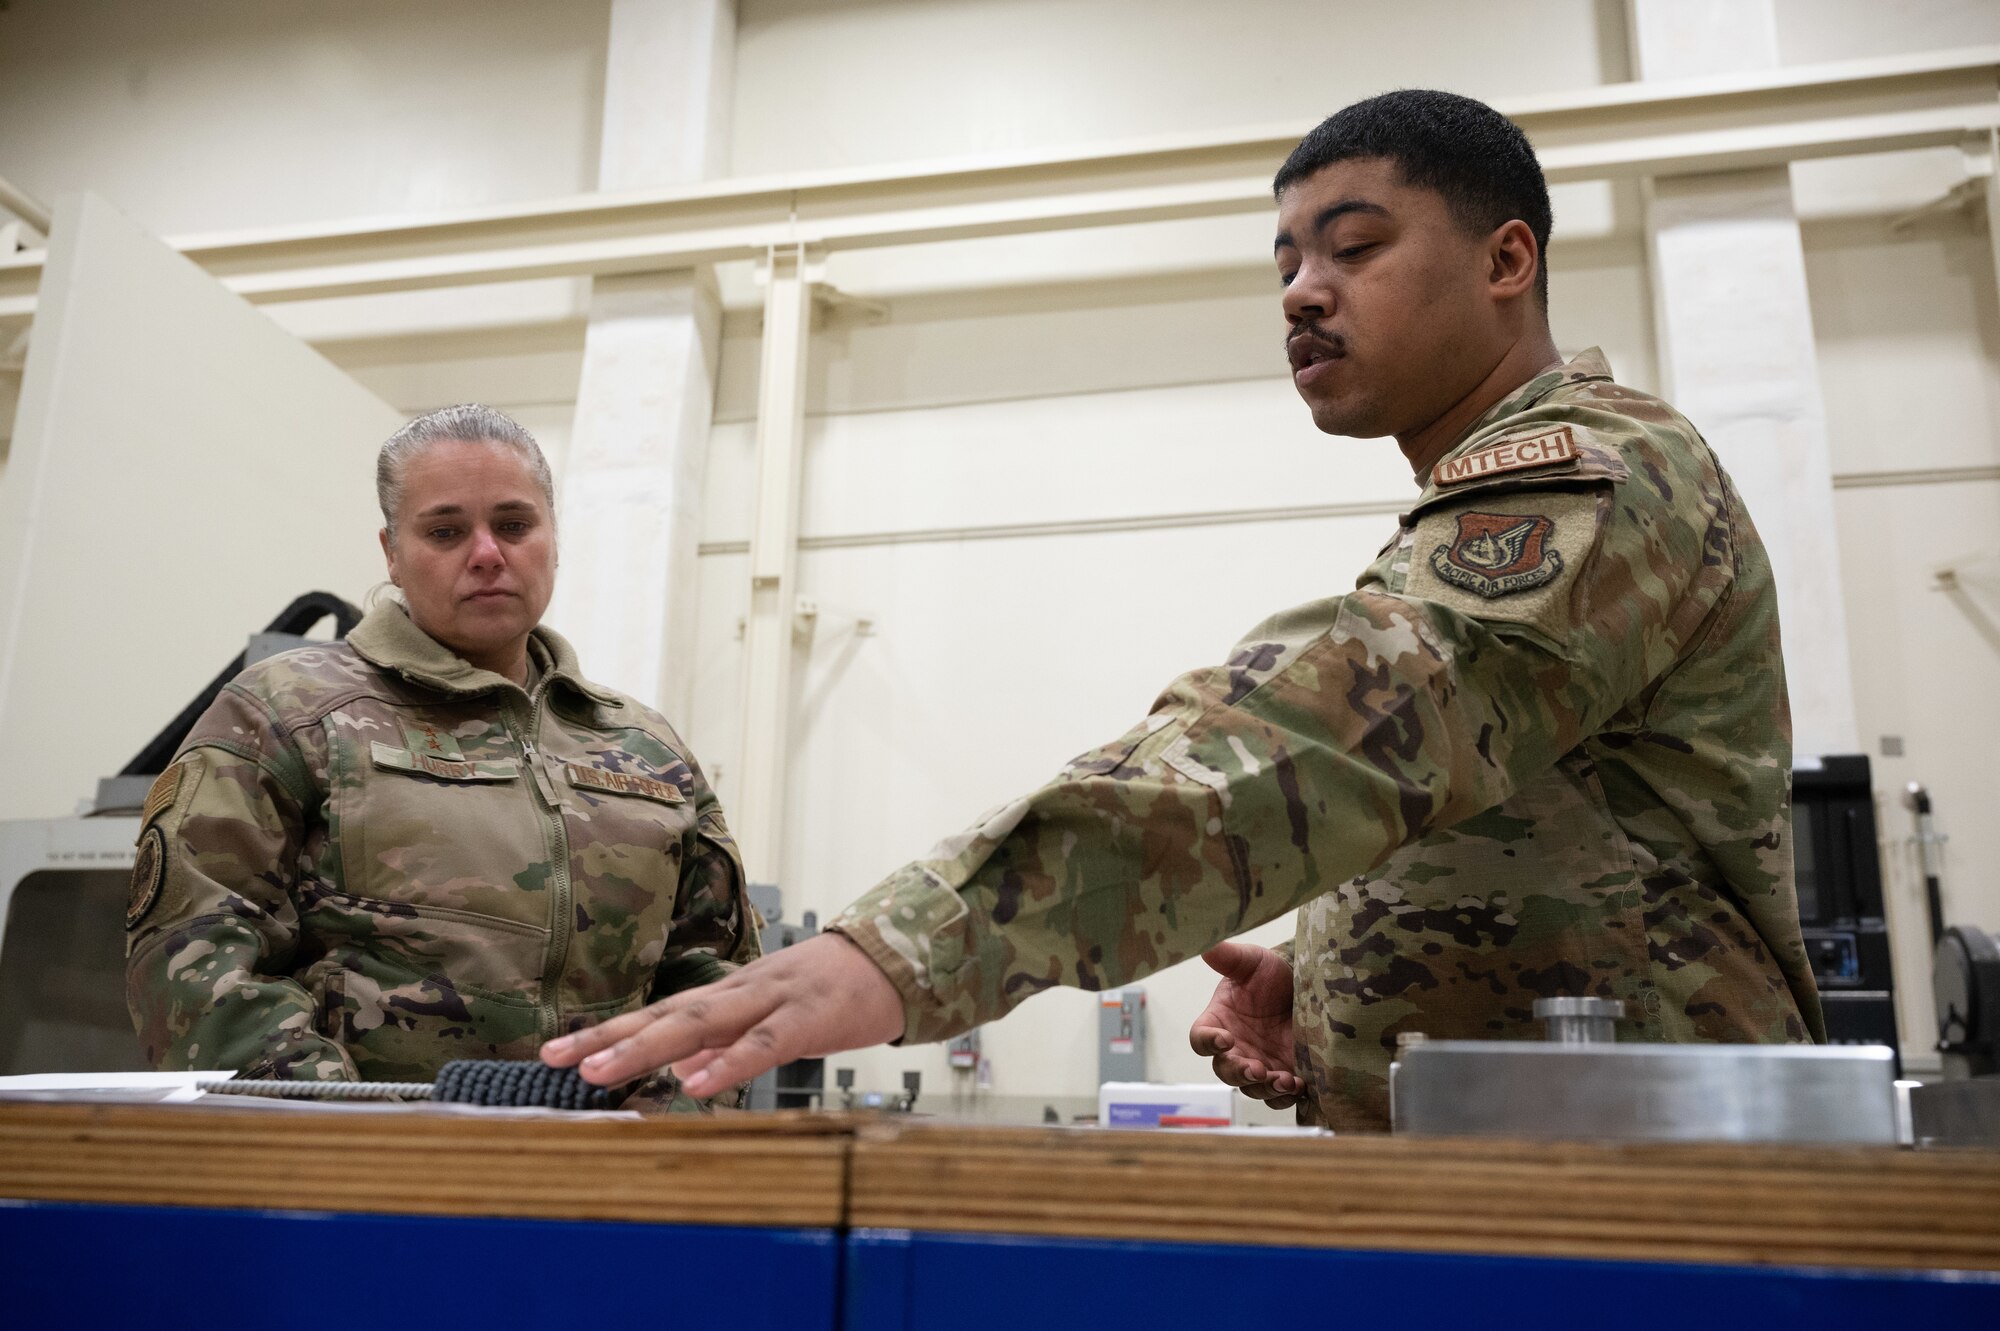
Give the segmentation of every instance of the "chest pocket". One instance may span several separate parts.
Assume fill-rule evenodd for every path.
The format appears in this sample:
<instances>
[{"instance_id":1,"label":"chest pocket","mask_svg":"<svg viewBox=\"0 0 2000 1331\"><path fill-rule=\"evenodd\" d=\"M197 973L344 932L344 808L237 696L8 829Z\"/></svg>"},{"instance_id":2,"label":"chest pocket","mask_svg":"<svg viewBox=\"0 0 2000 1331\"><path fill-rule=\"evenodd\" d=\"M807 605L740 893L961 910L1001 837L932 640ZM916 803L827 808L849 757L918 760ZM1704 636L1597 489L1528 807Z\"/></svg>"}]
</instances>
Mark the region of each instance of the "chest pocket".
<instances>
[{"instance_id":1,"label":"chest pocket","mask_svg":"<svg viewBox=\"0 0 2000 1331\"><path fill-rule=\"evenodd\" d=\"M677 909L683 865L696 831L695 805L669 769L638 770L630 754L615 752L586 754L554 765L567 788L563 802L577 915L568 978L580 994L602 999L643 987L668 948Z\"/></svg>"},{"instance_id":2,"label":"chest pocket","mask_svg":"<svg viewBox=\"0 0 2000 1331\"><path fill-rule=\"evenodd\" d=\"M344 779L333 801L345 894L404 913L476 918L540 930L548 926L551 828L532 800L519 760L444 757L380 742L343 746Z\"/></svg>"},{"instance_id":3,"label":"chest pocket","mask_svg":"<svg viewBox=\"0 0 2000 1331\"><path fill-rule=\"evenodd\" d=\"M693 803L681 786L664 775L622 770L587 760L561 762L556 766L570 790L564 802L576 881L589 894L615 903L620 914L651 914L657 897L662 919L670 918L678 884L685 839L696 823Z\"/></svg>"}]
</instances>

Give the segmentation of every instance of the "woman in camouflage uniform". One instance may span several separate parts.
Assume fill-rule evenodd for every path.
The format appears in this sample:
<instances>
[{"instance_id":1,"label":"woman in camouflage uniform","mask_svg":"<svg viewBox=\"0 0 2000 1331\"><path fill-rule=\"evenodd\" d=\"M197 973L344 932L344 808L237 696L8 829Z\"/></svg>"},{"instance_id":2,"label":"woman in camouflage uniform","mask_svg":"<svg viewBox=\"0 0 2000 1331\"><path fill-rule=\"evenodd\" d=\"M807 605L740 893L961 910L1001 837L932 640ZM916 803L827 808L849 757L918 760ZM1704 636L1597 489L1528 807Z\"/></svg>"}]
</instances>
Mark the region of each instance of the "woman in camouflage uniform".
<instances>
[{"instance_id":1,"label":"woman in camouflage uniform","mask_svg":"<svg viewBox=\"0 0 2000 1331\"><path fill-rule=\"evenodd\" d=\"M530 1058L543 1040L631 1010L758 954L740 861L715 797L686 746L657 712L584 679L570 644L538 622L551 596L557 559L550 472L534 439L510 418L484 407L462 405L419 418L384 444L376 469L388 570L403 599L375 607L345 641L288 652L244 670L205 713L146 801L128 913L127 998L147 1056L161 1068L232 1069L253 1076L307 1079L427 1080L451 1058Z\"/></svg>"}]
</instances>

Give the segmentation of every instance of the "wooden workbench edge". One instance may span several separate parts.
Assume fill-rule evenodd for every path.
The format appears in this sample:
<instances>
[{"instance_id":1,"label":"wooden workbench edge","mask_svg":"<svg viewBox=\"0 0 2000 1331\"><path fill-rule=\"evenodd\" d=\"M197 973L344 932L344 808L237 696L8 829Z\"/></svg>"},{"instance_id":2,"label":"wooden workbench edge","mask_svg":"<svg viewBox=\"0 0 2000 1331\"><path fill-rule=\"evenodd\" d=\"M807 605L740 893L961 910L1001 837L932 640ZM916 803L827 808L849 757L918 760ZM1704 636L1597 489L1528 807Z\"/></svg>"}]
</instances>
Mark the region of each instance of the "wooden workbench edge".
<instances>
[{"instance_id":1,"label":"wooden workbench edge","mask_svg":"<svg viewBox=\"0 0 2000 1331\"><path fill-rule=\"evenodd\" d=\"M1179 1242L1889 1269L2000 1270L2000 1152L1356 1137L1315 1138L962 1127L861 1115L745 1114L639 1120L516 1118L419 1113L311 1113L199 1106L35 1104L0 1102L0 1197L32 1200L802 1228L874 1228Z\"/></svg>"},{"instance_id":2,"label":"wooden workbench edge","mask_svg":"<svg viewBox=\"0 0 2000 1331\"><path fill-rule=\"evenodd\" d=\"M1327 1139L912 1127L860 1129L854 1144L846 1218L855 1227L1212 1243L1745 1264L1820 1265L1884 1269L2000 1270L2000 1153L1981 1151L1914 1152L1892 1148L1592 1143L1352 1136Z\"/></svg>"}]
</instances>

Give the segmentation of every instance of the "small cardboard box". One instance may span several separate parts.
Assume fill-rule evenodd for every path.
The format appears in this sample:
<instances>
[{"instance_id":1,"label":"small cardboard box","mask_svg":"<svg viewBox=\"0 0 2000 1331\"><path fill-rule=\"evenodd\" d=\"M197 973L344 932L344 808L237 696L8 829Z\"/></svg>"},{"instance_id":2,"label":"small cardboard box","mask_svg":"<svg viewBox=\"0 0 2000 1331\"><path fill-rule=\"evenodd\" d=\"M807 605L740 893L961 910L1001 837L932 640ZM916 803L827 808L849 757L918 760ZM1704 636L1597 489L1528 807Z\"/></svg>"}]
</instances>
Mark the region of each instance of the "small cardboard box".
<instances>
[{"instance_id":1,"label":"small cardboard box","mask_svg":"<svg viewBox=\"0 0 2000 1331\"><path fill-rule=\"evenodd\" d=\"M1133 1082L1105 1082L1099 1087L1099 1125L1122 1128L1199 1127L1225 1127L1235 1125L1235 1091L1222 1084L1164 1084Z\"/></svg>"}]
</instances>

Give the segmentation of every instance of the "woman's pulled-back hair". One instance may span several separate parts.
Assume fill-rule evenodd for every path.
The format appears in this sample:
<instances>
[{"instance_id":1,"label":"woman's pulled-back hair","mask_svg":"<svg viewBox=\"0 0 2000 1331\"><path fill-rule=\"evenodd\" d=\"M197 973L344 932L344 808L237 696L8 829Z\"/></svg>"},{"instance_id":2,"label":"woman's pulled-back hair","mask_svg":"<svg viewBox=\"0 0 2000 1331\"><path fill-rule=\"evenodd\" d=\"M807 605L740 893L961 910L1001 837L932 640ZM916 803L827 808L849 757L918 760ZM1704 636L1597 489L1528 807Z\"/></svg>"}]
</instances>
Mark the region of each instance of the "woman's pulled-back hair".
<instances>
[{"instance_id":1,"label":"woman's pulled-back hair","mask_svg":"<svg viewBox=\"0 0 2000 1331\"><path fill-rule=\"evenodd\" d=\"M549 506L551 521L555 510L551 470L536 440L526 428L504 413L482 404L468 403L441 408L411 420L384 443L377 457L376 476L378 500L392 545L395 539L396 519L404 497L404 478L408 463L435 444L446 441L487 442L511 448L523 458Z\"/></svg>"}]
</instances>

